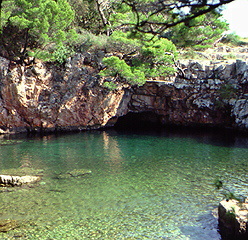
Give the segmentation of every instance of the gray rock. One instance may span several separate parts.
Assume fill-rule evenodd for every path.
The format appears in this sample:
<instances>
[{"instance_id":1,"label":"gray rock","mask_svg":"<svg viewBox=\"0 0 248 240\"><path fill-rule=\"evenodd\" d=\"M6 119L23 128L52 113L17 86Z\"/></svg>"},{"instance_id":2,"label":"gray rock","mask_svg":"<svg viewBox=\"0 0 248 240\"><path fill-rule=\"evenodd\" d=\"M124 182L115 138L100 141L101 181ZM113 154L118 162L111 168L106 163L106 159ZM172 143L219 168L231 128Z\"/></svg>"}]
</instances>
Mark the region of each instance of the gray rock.
<instances>
[{"instance_id":1,"label":"gray rock","mask_svg":"<svg viewBox=\"0 0 248 240\"><path fill-rule=\"evenodd\" d=\"M4 58L0 57L0 79L6 76L8 72L9 63L10 61Z\"/></svg>"}]
</instances>

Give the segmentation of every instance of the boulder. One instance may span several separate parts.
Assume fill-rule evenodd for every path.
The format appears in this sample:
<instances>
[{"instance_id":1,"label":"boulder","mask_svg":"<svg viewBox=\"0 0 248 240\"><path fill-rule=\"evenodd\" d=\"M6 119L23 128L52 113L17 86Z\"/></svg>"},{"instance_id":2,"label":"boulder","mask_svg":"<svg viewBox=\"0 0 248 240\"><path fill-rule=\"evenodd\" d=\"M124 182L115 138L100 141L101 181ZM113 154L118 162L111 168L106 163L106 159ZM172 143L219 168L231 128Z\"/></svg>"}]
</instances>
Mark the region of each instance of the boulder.
<instances>
[{"instance_id":1,"label":"boulder","mask_svg":"<svg viewBox=\"0 0 248 240\"><path fill-rule=\"evenodd\" d=\"M40 180L40 177L36 176L18 176L4 175L0 175L0 186L5 186L3 187L10 186L20 186L24 184L34 183Z\"/></svg>"},{"instance_id":2,"label":"boulder","mask_svg":"<svg viewBox=\"0 0 248 240\"><path fill-rule=\"evenodd\" d=\"M243 240L248 239L248 203L247 201L243 203L240 202L234 199L228 199L221 201L218 208L219 226L220 233L223 239L228 240Z\"/></svg>"}]
</instances>

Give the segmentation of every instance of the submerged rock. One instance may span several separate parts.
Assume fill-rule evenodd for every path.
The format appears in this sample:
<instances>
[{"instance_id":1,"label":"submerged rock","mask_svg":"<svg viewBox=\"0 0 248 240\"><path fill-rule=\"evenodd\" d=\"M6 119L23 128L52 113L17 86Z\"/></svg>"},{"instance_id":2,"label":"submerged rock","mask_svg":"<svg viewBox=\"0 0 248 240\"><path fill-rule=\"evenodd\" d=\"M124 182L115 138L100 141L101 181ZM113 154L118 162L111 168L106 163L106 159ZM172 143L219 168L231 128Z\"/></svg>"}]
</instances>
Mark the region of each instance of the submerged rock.
<instances>
[{"instance_id":1,"label":"submerged rock","mask_svg":"<svg viewBox=\"0 0 248 240\"><path fill-rule=\"evenodd\" d=\"M58 179L64 179L72 177L78 177L83 176L89 174L93 173L92 172L91 170L87 169L75 169L69 172L63 173L58 174L56 177Z\"/></svg>"},{"instance_id":2,"label":"submerged rock","mask_svg":"<svg viewBox=\"0 0 248 240\"><path fill-rule=\"evenodd\" d=\"M220 202L218 209L219 223L220 234L221 234L223 239L230 240L234 239L237 240L243 240L248 239L248 201L242 203L236 200L232 199L228 200L228 199Z\"/></svg>"},{"instance_id":3,"label":"submerged rock","mask_svg":"<svg viewBox=\"0 0 248 240\"><path fill-rule=\"evenodd\" d=\"M67 174L69 174L73 177L83 176L83 175L92 173L92 171L87 169L75 169L71 171Z\"/></svg>"},{"instance_id":4,"label":"submerged rock","mask_svg":"<svg viewBox=\"0 0 248 240\"><path fill-rule=\"evenodd\" d=\"M18 176L4 175L0 175L0 186L5 186L3 187L10 186L20 186L24 184L34 183L40 180L40 177L36 176Z\"/></svg>"},{"instance_id":5,"label":"submerged rock","mask_svg":"<svg viewBox=\"0 0 248 240\"><path fill-rule=\"evenodd\" d=\"M19 225L16 220L0 220L0 232L7 232L18 227L19 227Z\"/></svg>"}]
</instances>

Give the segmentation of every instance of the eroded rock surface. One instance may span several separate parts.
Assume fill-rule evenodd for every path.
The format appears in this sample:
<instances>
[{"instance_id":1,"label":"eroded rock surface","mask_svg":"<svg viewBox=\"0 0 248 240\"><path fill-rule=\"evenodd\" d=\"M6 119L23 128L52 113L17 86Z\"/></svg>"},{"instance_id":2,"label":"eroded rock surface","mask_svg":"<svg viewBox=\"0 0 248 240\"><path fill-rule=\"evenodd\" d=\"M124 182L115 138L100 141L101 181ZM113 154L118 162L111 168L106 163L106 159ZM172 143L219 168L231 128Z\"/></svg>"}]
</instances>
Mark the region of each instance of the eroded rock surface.
<instances>
[{"instance_id":1,"label":"eroded rock surface","mask_svg":"<svg viewBox=\"0 0 248 240\"><path fill-rule=\"evenodd\" d=\"M118 86L116 90L110 91L103 87L103 80L99 77L97 68L93 68L94 64L88 59L87 54L77 54L68 60L63 68L39 62L31 66L14 66L5 59L1 58L0 78L1 82L0 91L0 133L35 131L73 130L94 129L113 125L120 116L124 116L129 112L138 112L151 111L161 116L161 123L169 123L183 125L207 125L237 128L247 130L248 126L248 64L239 60L231 64L221 65L214 63L206 66L192 61L180 65L177 75L174 80L166 81L162 76L161 81L149 81L142 87L130 87L126 85Z\"/></svg>"},{"instance_id":2,"label":"eroded rock surface","mask_svg":"<svg viewBox=\"0 0 248 240\"><path fill-rule=\"evenodd\" d=\"M36 176L18 176L4 175L0 175L0 186L20 186L24 184L28 184L38 182L40 179L40 177Z\"/></svg>"},{"instance_id":3,"label":"eroded rock surface","mask_svg":"<svg viewBox=\"0 0 248 240\"><path fill-rule=\"evenodd\" d=\"M220 232L224 240L225 239L230 240L234 239L239 240L243 240L248 239L248 201L243 203L240 203L239 201L232 199L228 199L230 200L224 200L220 202L218 209L219 220Z\"/></svg>"}]
</instances>

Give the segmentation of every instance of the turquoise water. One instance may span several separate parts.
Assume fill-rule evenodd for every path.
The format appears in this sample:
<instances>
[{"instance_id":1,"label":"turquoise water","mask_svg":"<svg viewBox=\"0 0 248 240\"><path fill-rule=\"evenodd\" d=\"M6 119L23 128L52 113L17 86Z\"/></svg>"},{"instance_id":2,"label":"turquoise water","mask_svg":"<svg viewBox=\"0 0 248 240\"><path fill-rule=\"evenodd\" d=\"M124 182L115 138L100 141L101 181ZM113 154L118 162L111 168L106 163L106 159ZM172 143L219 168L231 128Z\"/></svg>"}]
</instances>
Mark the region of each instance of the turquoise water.
<instances>
[{"instance_id":1,"label":"turquoise water","mask_svg":"<svg viewBox=\"0 0 248 240\"><path fill-rule=\"evenodd\" d=\"M217 220L213 217L212 212L218 205L219 201L223 199L226 192L230 191L241 197L248 196L248 140L244 137L233 137L229 139L228 135L209 133L201 133L191 134L178 131L174 132L126 132L106 131L86 132L75 134L56 136L51 135L37 138L0 139L0 174L4 174L21 169L36 169L42 177L41 181L32 187L18 188L13 191L13 188L0 190L0 220L10 219L18 221L18 227L5 233L0 233L0 239L107 239L169 239L196 240L207 239L215 240L220 239L217 228ZM86 169L92 172L83 176L71 176L67 173L76 169ZM220 179L223 183L224 189L217 190L213 184L216 179Z\"/></svg>"}]
</instances>

